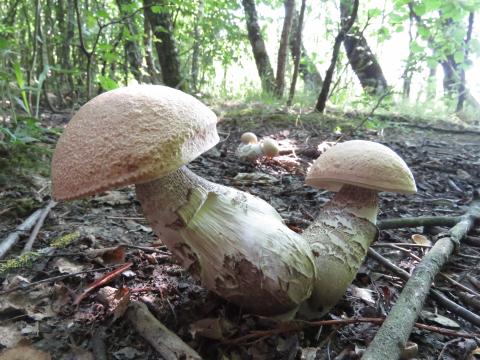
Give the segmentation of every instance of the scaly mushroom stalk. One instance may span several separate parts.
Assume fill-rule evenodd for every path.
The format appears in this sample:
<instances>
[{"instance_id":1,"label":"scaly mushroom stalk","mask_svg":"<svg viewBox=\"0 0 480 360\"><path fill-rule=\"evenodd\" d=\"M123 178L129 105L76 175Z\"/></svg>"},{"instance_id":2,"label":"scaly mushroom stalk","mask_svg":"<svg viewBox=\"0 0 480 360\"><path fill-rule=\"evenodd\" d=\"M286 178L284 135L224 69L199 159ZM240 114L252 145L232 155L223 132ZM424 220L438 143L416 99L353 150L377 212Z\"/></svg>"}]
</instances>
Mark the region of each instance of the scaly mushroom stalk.
<instances>
[{"instance_id":1,"label":"scaly mushroom stalk","mask_svg":"<svg viewBox=\"0 0 480 360\"><path fill-rule=\"evenodd\" d=\"M347 288L354 279L359 268L366 256L369 246L376 238L378 231L375 225L378 211L378 199L377 192L371 190L345 184L329 203L324 206L315 220L302 234L303 238L308 241L314 255L317 269L317 277L311 297L308 302L310 309L315 311L314 315L324 314L341 299ZM307 316L310 311L306 310Z\"/></svg>"},{"instance_id":2,"label":"scaly mushroom stalk","mask_svg":"<svg viewBox=\"0 0 480 360\"><path fill-rule=\"evenodd\" d=\"M156 233L187 268L200 279L206 288L252 312L268 315L280 315L287 312L293 313L301 302L310 296L315 276L314 259L307 242L283 223L278 213L264 201L247 193L212 183L194 174L184 166L220 141L216 129L216 115L198 100L177 90L163 86L141 85L113 90L97 96L79 109L58 141L52 162L52 174L53 196L61 201L75 199L135 183L142 206Z\"/></svg>"},{"instance_id":3,"label":"scaly mushroom stalk","mask_svg":"<svg viewBox=\"0 0 480 360\"><path fill-rule=\"evenodd\" d=\"M315 270L314 261L308 243L300 236L285 226L279 214L266 202L245 192L210 182L196 175L185 167L150 182L136 185L136 191L144 212L155 232L193 276L201 280L203 285L229 301L243 307L252 312L267 315L277 315L291 311L310 296Z\"/></svg>"},{"instance_id":4,"label":"scaly mushroom stalk","mask_svg":"<svg viewBox=\"0 0 480 360\"><path fill-rule=\"evenodd\" d=\"M412 174L405 163L395 152L383 145L369 141L353 140L335 146L329 149L316 160L307 174L306 184L316 187L338 192L331 201L323 207L315 221L304 231L303 236L309 243L313 252L317 269L317 276L311 297L302 309L305 316L320 316L325 313L338 302L353 279L366 256L368 248L377 237L378 231L375 225L378 211L378 191L385 191L408 193L415 193L416 187Z\"/></svg>"}]
</instances>

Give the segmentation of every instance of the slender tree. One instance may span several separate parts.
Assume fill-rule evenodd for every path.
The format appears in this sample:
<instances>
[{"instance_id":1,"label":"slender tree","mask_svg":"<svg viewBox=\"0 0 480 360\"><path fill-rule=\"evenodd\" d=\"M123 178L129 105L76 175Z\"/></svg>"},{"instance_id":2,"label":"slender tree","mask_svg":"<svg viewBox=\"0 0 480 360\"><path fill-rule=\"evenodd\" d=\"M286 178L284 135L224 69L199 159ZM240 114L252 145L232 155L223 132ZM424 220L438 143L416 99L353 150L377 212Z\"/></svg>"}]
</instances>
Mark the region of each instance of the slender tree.
<instances>
[{"instance_id":1,"label":"slender tree","mask_svg":"<svg viewBox=\"0 0 480 360\"><path fill-rule=\"evenodd\" d=\"M357 25L353 25L344 39L344 45L349 62L352 68L359 80L364 90L371 94L382 94L387 89L387 83L380 65L370 48L364 35ZM341 23L345 23L349 21L349 17L351 13L352 5L350 0L340 0Z\"/></svg>"},{"instance_id":2,"label":"slender tree","mask_svg":"<svg viewBox=\"0 0 480 360\"><path fill-rule=\"evenodd\" d=\"M322 88L315 107L315 110L323 113L325 109L330 87L332 80L341 45L345 38L347 34L353 25L356 19L359 5L359 0L354 0L351 14L342 24L340 30L335 39L332 53L332 57L329 68L326 73Z\"/></svg>"},{"instance_id":3,"label":"slender tree","mask_svg":"<svg viewBox=\"0 0 480 360\"><path fill-rule=\"evenodd\" d=\"M138 33L139 31L135 22L135 18L128 13L131 13L125 9L131 8L134 3L130 0L116 0L117 5L119 9L119 13L124 20L123 24L125 27L128 34L127 39L124 44L126 55L127 61L129 65L129 70L133 75L138 82L142 82L142 60L143 58L141 50L138 43Z\"/></svg>"},{"instance_id":4,"label":"slender tree","mask_svg":"<svg viewBox=\"0 0 480 360\"><path fill-rule=\"evenodd\" d=\"M277 62L276 84L275 89L275 95L280 98L283 96L285 85L285 72L288 49L289 39L292 22L295 6L295 0L284 0L285 15L280 41Z\"/></svg>"},{"instance_id":5,"label":"slender tree","mask_svg":"<svg viewBox=\"0 0 480 360\"><path fill-rule=\"evenodd\" d=\"M160 63L163 80L165 85L183 90L187 90L187 85L184 80L181 73L176 43L173 34L173 23L172 16L169 10L167 1L163 0L144 0L145 11L151 26L154 36L158 39L155 43L158 58ZM153 8L154 4L161 9L158 11Z\"/></svg>"},{"instance_id":6,"label":"slender tree","mask_svg":"<svg viewBox=\"0 0 480 360\"><path fill-rule=\"evenodd\" d=\"M244 8L249 40L250 41L258 72L262 83L262 89L266 92L272 93L275 88L275 79L272 67L270 61L260 29L258 22L258 17L254 0L241 0Z\"/></svg>"},{"instance_id":7,"label":"slender tree","mask_svg":"<svg viewBox=\"0 0 480 360\"><path fill-rule=\"evenodd\" d=\"M292 57L294 60L294 69L292 77L288 100L286 105L291 106L294 97L296 84L298 76L300 64L301 53L302 37L303 23L306 5L306 0L302 0L300 14L297 23L297 27L294 32L295 37L293 42Z\"/></svg>"}]
</instances>

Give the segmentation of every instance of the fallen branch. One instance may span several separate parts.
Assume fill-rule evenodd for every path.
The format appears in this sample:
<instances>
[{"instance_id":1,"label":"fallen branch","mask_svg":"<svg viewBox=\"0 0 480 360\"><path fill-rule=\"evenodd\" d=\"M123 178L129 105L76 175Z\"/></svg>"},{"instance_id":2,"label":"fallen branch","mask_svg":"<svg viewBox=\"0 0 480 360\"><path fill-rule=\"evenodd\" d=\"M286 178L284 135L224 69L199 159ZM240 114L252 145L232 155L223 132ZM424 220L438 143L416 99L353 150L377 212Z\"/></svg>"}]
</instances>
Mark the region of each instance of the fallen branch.
<instances>
[{"instance_id":1,"label":"fallen branch","mask_svg":"<svg viewBox=\"0 0 480 360\"><path fill-rule=\"evenodd\" d=\"M436 301L449 311L477 326L480 326L480 316L472 312L449 299L439 291L434 289L430 289L430 294L435 301ZM407 281L410 279L410 275L404 270L392 263L387 259L371 248L368 251L368 255L370 256L380 263L386 268L399 277L405 281Z\"/></svg>"},{"instance_id":2,"label":"fallen branch","mask_svg":"<svg viewBox=\"0 0 480 360\"><path fill-rule=\"evenodd\" d=\"M38 209L25 220L22 224L17 227L15 231L9 234L0 244L0 259L2 259L11 248L17 243L20 238L25 232L30 230L37 222L42 213L43 209Z\"/></svg>"},{"instance_id":3,"label":"fallen branch","mask_svg":"<svg viewBox=\"0 0 480 360\"><path fill-rule=\"evenodd\" d=\"M21 290L26 290L32 287L45 283L53 282L58 280L62 280L66 278L71 277L82 274L97 272L110 270L115 269L118 265L116 266L106 267L102 268L86 270L73 273L56 276L30 283L17 286L7 290L0 291L0 296L13 292Z\"/></svg>"},{"instance_id":4,"label":"fallen branch","mask_svg":"<svg viewBox=\"0 0 480 360\"><path fill-rule=\"evenodd\" d=\"M153 348L166 360L187 359L201 359L200 355L190 347L181 339L162 324L148 309L146 305L140 302L132 302L126 314L128 319L133 325L139 334L148 341Z\"/></svg>"},{"instance_id":5,"label":"fallen branch","mask_svg":"<svg viewBox=\"0 0 480 360\"><path fill-rule=\"evenodd\" d=\"M408 228L424 226L449 226L447 227L455 226L460 220L460 216L427 216L423 217L415 217L401 218L381 220L377 222L377 227L381 230L393 229L400 228Z\"/></svg>"},{"instance_id":6,"label":"fallen branch","mask_svg":"<svg viewBox=\"0 0 480 360\"><path fill-rule=\"evenodd\" d=\"M475 191L473 200L466 214L460 217L460 221L450 230L446 236L438 240L417 266L407 283L384 323L362 357L365 360L388 359L399 359L417 318L421 310L434 278L439 273L440 269L448 260L454 249L474 226L476 220L480 219L480 207L479 192Z\"/></svg>"},{"instance_id":7,"label":"fallen branch","mask_svg":"<svg viewBox=\"0 0 480 360\"><path fill-rule=\"evenodd\" d=\"M51 200L47 206L43 209L37 221L33 230L30 235L28 240L25 245L23 250L22 253L27 253L25 252L31 251L33 244L34 243L43 224L47 216L50 212L53 207L58 203L52 200Z\"/></svg>"},{"instance_id":8,"label":"fallen branch","mask_svg":"<svg viewBox=\"0 0 480 360\"><path fill-rule=\"evenodd\" d=\"M385 318L367 318L356 317L352 318L330 320L308 321L289 323L281 323L278 327L267 330L253 331L249 334L233 339L227 341L228 344L240 344L246 341L290 332L303 330L309 327L334 326L344 326L352 324L367 323L377 324L380 325L384 323ZM471 338L477 338L480 334L476 333L472 333L460 332L435 326L419 323L415 323L415 327L448 336Z\"/></svg>"}]
</instances>

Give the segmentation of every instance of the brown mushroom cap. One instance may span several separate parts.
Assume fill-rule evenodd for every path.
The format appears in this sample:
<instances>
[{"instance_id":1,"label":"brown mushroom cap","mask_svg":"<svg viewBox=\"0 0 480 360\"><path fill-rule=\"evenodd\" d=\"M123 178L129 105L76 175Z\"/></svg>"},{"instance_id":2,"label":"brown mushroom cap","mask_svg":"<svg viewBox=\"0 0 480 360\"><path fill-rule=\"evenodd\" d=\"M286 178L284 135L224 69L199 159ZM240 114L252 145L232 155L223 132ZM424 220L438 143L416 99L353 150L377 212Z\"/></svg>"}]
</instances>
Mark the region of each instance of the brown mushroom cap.
<instances>
[{"instance_id":1,"label":"brown mushroom cap","mask_svg":"<svg viewBox=\"0 0 480 360\"><path fill-rule=\"evenodd\" d=\"M197 99L176 89L157 85L140 85L117 89L101 94L82 106L72 119L58 142L52 161L52 181L54 198L61 200L79 198L113 188L124 186L129 184L146 182L175 170L194 159L217 143L219 139L216 129L217 117L211 110Z\"/></svg>"},{"instance_id":2,"label":"brown mushroom cap","mask_svg":"<svg viewBox=\"0 0 480 360\"><path fill-rule=\"evenodd\" d=\"M262 153L266 156L271 158L277 156L279 153L279 148L278 143L274 140L269 138L265 138L261 146L262 148Z\"/></svg>"},{"instance_id":3,"label":"brown mushroom cap","mask_svg":"<svg viewBox=\"0 0 480 360\"><path fill-rule=\"evenodd\" d=\"M306 184L314 187L327 189L331 191L338 191L345 184L381 191L395 192L409 194L417 191L413 176L405 161L391 149L381 144L369 141L359 140L353 140L338 144L329 149L314 162L307 175Z\"/></svg>"}]
</instances>

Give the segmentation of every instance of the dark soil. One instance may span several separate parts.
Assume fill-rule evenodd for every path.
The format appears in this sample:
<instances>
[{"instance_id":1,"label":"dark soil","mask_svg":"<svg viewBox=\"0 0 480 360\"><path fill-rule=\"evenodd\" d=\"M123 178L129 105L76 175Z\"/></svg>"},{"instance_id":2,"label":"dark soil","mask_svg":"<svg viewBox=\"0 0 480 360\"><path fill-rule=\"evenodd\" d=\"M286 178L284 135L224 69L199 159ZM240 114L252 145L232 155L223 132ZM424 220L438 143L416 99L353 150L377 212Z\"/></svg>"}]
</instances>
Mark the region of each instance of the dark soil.
<instances>
[{"instance_id":1,"label":"dark soil","mask_svg":"<svg viewBox=\"0 0 480 360\"><path fill-rule=\"evenodd\" d=\"M59 204L53 209L39 233L33 249L45 249L55 239L78 231L80 235L67 247L53 250L31 265L2 276L4 289L20 284L90 269L101 268L103 264L127 261L134 263L128 271L107 284L115 289L128 288L130 299L143 301L158 319L207 359L357 359L376 333L379 325L359 324L336 327L311 328L232 344L231 340L257 330L271 329L276 326L272 320L250 315L205 290L178 266L144 219L133 188L126 188L90 199ZM195 172L214 182L239 188L262 198L274 206L292 229L301 233L333 194L304 186L304 177L309 164L319 156L318 144L336 140L339 135L332 130L340 124L327 119L264 114L225 116L219 124L221 143L188 166ZM73 305L74 299L93 281L103 275L104 271L70 276L58 281L4 295L0 299L0 347L11 346L22 339L51 354L54 359L76 359L101 358L102 346L110 359L158 359L158 355L123 316L122 306L117 306L97 288L88 294L78 306ZM412 169L419 191L413 196L382 193L380 219L409 216L462 214L471 199L474 188L480 185L480 141L478 135L435 131L397 125L393 122L384 122L382 128L358 132L355 137L347 134L353 123L345 121L340 125L345 133L343 140L358 138L380 142L394 149ZM325 318L336 319L355 316L381 317L385 315L402 289L403 283L371 259L367 258L356 280L344 298ZM410 340L418 344L420 359L436 359L442 351L443 359L462 359L480 344L474 341L421 330L413 330ZM259 136L269 136L278 140L284 150L296 146L296 156L288 151L278 159L261 161L252 165L239 163L234 154L243 131L253 131ZM45 206L49 193L48 188L42 188L42 178L38 184L23 192L4 185L0 199L0 239L5 238L27 215L19 216L13 209L2 212L13 199L30 199L36 196L36 206ZM462 284L473 287L466 279L467 275L480 279L480 247L463 245L444 271ZM429 299L424 309L443 316L418 319L425 323L466 332L480 332L476 327L450 313ZM411 235L423 233L431 241L441 229L413 229L381 231L379 242L412 242ZM376 248L387 258L410 273L417 263L407 252L392 248ZM88 251L116 246L120 244L149 247L145 249L127 247L122 251L93 259L87 255ZM438 278L436 284L448 297L468 308L459 298L458 289ZM245 173L267 174L254 181L236 176ZM13 257L21 252L24 244L23 240L8 254ZM412 246L408 251L421 257L426 251ZM221 327L214 321L198 321L215 318L224 320ZM208 326L216 328L214 335L205 330ZM60 125L64 120L56 117L52 121ZM369 296L357 289L369 289Z\"/></svg>"}]
</instances>

